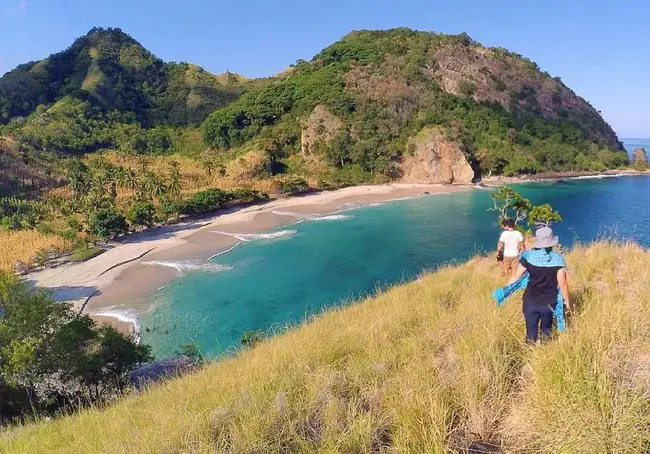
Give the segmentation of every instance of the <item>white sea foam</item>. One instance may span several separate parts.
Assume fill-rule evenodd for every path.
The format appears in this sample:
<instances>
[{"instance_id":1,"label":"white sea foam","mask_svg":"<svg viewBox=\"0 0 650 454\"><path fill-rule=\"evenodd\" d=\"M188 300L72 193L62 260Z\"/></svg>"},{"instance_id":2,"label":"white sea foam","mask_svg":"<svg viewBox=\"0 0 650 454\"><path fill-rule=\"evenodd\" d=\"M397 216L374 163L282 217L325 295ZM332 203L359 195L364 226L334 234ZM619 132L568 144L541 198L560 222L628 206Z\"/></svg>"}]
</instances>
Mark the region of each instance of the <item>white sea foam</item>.
<instances>
[{"instance_id":1,"label":"white sea foam","mask_svg":"<svg viewBox=\"0 0 650 454\"><path fill-rule=\"evenodd\" d=\"M146 261L141 263L144 265L152 265L170 267L175 269L181 273L193 271L211 271L216 272L221 271L232 270L231 266L199 261Z\"/></svg>"},{"instance_id":2,"label":"white sea foam","mask_svg":"<svg viewBox=\"0 0 650 454\"><path fill-rule=\"evenodd\" d=\"M131 324L133 327L133 333L135 340L139 343L141 336L141 327L138 320L137 314L134 310L123 307L113 306L108 306L99 311L87 314L91 316L98 316L112 318L116 319L122 322Z\"/></svg>"},{"instance_id":3,"label":"white sea foam","mask_svg":"<svg viewBox=\"0 0 650 454\"><path fill-rule=\"evenodd\" d=\"M273 239L286 236L292 235L296 233L296 230L284 230L280 231L267 233L250 233L246 234L242 233L235 233L220 231L211 231L214 233L230 236L235 238L243 242L265 239Z\"/></svg>"},{"instance_id":4,"label":"white sea foam","mask_svg":"<svg viewBox=\"0 0 650 454\"><path fill-rule=\"evenodd\" d=\"M612 178L624 176L623 174L605 174L601 175L592 175L578 176L566 178L569 179L573 180L590 179L595 179Z\"/></svg>"},{"instance_id":5,"label":"white sea foam","mask_svg":"<svg viewBox=\"0 0 650 454\"><path fill-rule=\"evenodd\" d=\"M319 221L328 220L345 220L350 219L354 216L350 215L336 214L332 214L330 215L322 216L314 218L309 219L312 220Z\"/></svg>"},{"instance_id":6,"label":"white sea foam","mask_svg":"<svg viewBox=\"0 0 650 454\"><path fill-rule=\"evenodd\" d=\"M242 243L240 242L238 242L230 248L223 251L217 253L208 258L208 261L214 258L222 255L232 251L233 250Z\"/></svg>"},{"instance_id":7,"label":"white sea foam","mask_svg":"<svg viewBox=\"0 0 650 454\"><path fill-rule=\"evenodd\" d=\"M405 201L412 200L416 199L420 197L420 195L416 195L418 196L410 196L398 198L388 200L390 201L388 202Z\"/></svg>"},{"instance_id":8,"label":"white sea foam","mask_svg":"<svg viewBox=\"0 0 650 454\"><path fill-rule=\"evenodd\" d=\"M298 213L281 211L272 211L273 214L281 216L288 216L296 218L301 220L316 221L348 220L353 217L350 215L337 214L323 215L319 215Z\"/></svg>"}]
</instances>

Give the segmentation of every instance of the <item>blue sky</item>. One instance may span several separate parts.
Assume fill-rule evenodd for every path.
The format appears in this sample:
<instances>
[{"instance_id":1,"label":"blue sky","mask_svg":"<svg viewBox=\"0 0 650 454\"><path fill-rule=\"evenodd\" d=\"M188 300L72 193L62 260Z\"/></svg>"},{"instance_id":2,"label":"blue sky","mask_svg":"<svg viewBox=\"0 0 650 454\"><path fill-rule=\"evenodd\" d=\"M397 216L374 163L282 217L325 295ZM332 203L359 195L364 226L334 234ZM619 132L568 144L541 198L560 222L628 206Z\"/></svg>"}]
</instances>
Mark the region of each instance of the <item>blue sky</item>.
<instances>
[{"instance_id":1,"label":"blue sky","mask_svg":"<svg viewBox=\"0 0 650 454\"><path fill-rule=\"evenodd\" d=\"M309 60L315 53L353 29L376 29L402 26L448 33L466 32L485 45L506 47L532 59L553 76L560 76L566 84L600 110L621 137L650 137L650 34L647 29L650 18L650 1L646 0L517 0L399 0L329 0L325 2L302 0L232 1L204 0L0 0L0 74L23 62L38 59L65 48L95 25L120 27L164 60L186 61L198 64L215 73L229 70L250 77L266 76L279 72L300 58Z\"/></svg>"}]
</instances>

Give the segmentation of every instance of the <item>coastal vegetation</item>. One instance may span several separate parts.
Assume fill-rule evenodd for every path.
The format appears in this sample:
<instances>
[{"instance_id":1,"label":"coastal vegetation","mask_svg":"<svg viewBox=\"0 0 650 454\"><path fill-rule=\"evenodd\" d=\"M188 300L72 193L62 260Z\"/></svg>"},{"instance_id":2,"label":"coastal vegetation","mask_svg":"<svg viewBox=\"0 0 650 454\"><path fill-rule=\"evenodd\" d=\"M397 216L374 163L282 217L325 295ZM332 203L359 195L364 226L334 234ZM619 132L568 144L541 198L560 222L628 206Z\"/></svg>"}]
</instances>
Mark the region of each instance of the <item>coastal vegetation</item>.
<instances>
[{"instance_id":1,"label":"coastal vegetation","mask_svg":"<svg viewBox=\"0 0 650 454\"><path fill-rule=\"evenodd\" d=\"M648 391L648 330L650 326L650 300L645 284L650 278L650 255L637 245L604 242L575 247L566 257L571 269L571 296L575 306L567 332L538 347L525 344L520 303L516 297L497 310L490 296L495 285L495 265L491 258L476 257L461 265L447 266L409 283L389 289L358 304L329 311L275 338L258 341L229 359L205 366L200 371L121 399L109 408L88 408L72 416L12 428L0 434L0 451L5 452L265 452L470 452L543 453L646 452L650 442Z\"/></svg>"},{"instance_id":2,"label":"coastal vegetation","mask_svg":"<svg viewBox=\"0 0 650 454\"><path fill-rule=\"evenodd\" d=\"M76 313L70 304L54 302L48 294L41 290L32 291L14 275L5 271L0 272L0 425L57 414L92 404L99 404L111 399L127 385L127 375L135 366L152 359L149 346L137 344L134 339L121 334L109 326L98 327L90 317Z\"/></svg>"},{"instance_id":3,"label":"coastal vegetation","mask_svg":"<svg viewBox=\"0 0 650 454\"><path fill-rule=\"evenodd\" d=\"M230 72L217 76L189 63L164 63L119 29L94 28L65 50L40 61L23 64L0 78L0 243L7 244L0 258L1 269L24 269L69 252L87 250L90 244L206 211L274 197L360 184L410 180L404 166L415 159L438 163L442 153L463 169L462 178L427 176L427 182L470 182L473 176L515 176L547 171L598 171L626 166L627 156L613 130L588 103L528 59L501 48L486 48L466 35L447 35L402 29L352 32L307 61L300 60L288 70L272 78L249 80Z\"/></svg>"}]
</instances>

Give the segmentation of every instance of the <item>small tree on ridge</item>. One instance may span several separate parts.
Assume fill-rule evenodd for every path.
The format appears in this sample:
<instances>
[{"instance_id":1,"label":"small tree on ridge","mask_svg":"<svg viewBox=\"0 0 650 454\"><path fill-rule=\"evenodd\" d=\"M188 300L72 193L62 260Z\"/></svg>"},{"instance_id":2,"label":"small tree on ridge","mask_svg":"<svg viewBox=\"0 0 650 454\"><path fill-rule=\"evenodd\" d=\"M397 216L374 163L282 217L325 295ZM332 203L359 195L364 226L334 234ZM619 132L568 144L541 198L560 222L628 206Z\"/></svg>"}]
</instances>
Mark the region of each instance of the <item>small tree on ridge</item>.
<instances>
[{"instance_id":1,"label":"small tree on ridge","mask_svg":"<svg viewBox=\"0 0 650 454\"><path fill-rule=\"evenodd\" d=\"M494 206L487 211L494 211L498 212L498 226L506 219L513 219L517 230L526 231L522 225L523 221L527 220L528 231L534 228L547 227L555 223L562 221L561 215L548 204L533 206L529 200L523 197L509 186L504 186L490 194Z\"/></svg>"}]
</instances>

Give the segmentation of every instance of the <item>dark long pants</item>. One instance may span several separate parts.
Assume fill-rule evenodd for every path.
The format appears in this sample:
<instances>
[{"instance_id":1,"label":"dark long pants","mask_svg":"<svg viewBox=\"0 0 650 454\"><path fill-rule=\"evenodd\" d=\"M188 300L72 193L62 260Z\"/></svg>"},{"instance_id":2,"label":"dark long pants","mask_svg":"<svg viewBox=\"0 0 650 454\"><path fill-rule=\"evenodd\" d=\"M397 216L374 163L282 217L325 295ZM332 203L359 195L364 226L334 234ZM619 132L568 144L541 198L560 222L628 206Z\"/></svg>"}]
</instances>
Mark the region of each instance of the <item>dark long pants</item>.
<instances>
[{"instance_id":1,"label":"dark long pants","mask_svg":"<svg viewBox=\"0 0 650 454\"><path fill-rule=\"evenodd\" d=\"M541 322L541 334L543 339L550 337L553 321L553 310L550 306L539 305L534 305L524 306L524 314L526 326L527 341L532 342L536 342L538 338L538 331Z\"/></svg>"}]
</instances>

